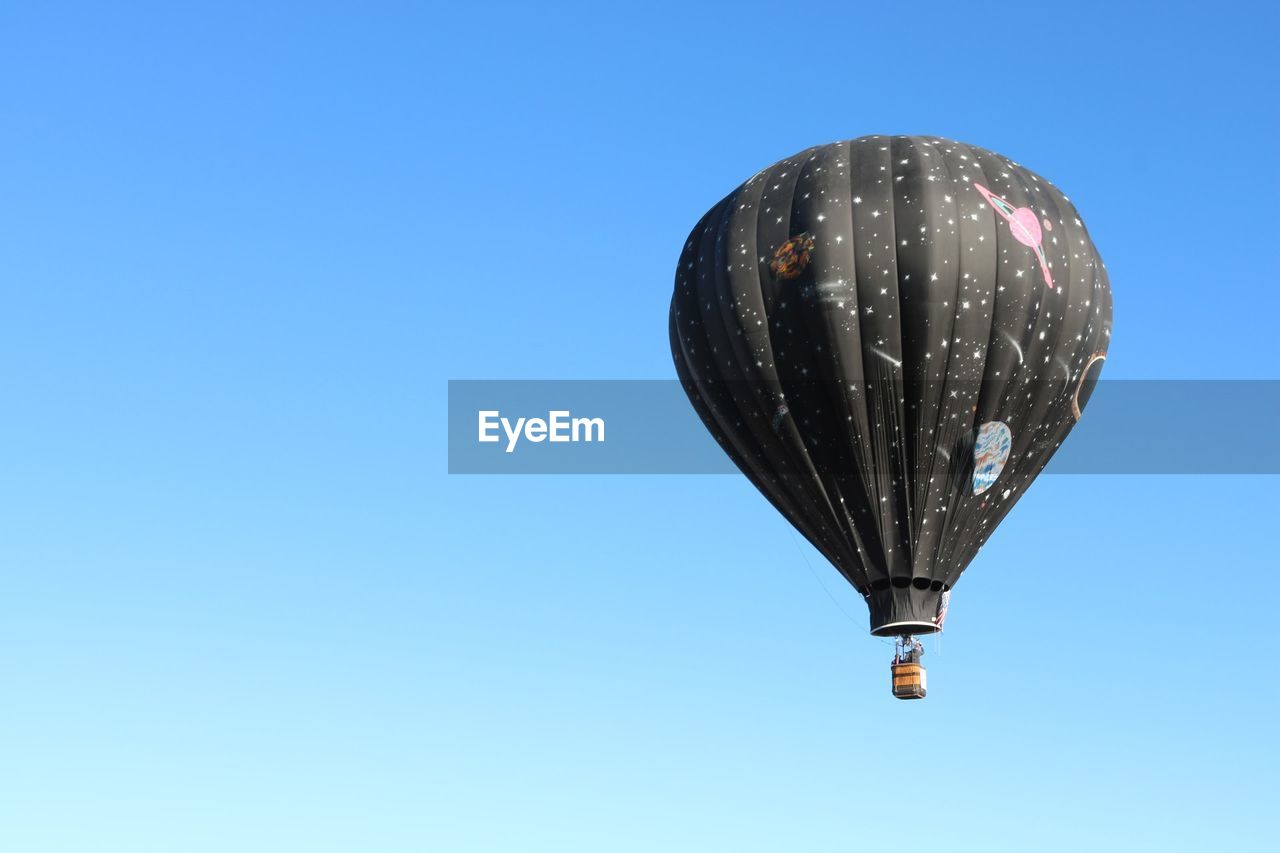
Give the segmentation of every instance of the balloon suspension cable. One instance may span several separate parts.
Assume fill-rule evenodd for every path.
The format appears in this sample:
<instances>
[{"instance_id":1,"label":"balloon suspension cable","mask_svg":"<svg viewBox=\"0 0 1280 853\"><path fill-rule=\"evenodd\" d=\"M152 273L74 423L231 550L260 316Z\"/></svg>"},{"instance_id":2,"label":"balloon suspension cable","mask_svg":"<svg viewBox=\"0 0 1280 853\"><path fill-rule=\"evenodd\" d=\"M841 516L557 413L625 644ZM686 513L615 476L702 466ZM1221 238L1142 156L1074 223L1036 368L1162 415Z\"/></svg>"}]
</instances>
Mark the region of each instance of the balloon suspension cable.
<instances>
[{"instance_id":1,"label":"balloon suspension cable","mask_svg":"<svg viewBox=\"0 0 1280 853\"><path fill-rule=\"evenodd\" d=\"M845 609L823 581L806 554L794 529L788 524L788 530L794 543L810 573L832 602L851 624L857 625L858 623Z\"/></svg>"}]
</instances>

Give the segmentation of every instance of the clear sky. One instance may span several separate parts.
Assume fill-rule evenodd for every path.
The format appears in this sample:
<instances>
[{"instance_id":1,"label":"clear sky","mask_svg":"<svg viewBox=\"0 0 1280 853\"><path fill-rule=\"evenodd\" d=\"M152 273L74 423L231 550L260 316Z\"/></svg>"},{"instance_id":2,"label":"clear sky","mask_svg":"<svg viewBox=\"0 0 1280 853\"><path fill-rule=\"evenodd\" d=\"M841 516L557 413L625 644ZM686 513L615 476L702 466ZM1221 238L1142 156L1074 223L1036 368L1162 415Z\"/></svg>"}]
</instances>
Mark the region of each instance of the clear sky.
<instances>
[{"instance_id":1,"label":"clear sky","mask_svg":"<svg viewBox=\"0 0 1280 853\"><path fill-rule=\"evenodd\" d=\"M1106 377L1280 378L1275 277L1277 14L1271 4L916 3L499 5L51 3L0 6L0 850L144 853L480 851L1217 850L1274 838L1278 695L1274 653L1275 477L1045 477L1017 507L958 585L946 636L929 644L930 699L902 704L888 696L888 646L867 635L863 604L740 477L449 477L445 472L445 391L448 378L671 378L666 321L674 264L686 233L705 209L758 169L809 145L872 133L939 134L1000 151L1048 177L1072 195L1110 269L1117 307ZM1210 439L1229 412L1187 411L1189 440Z\"/></svg>"}]
</instances>

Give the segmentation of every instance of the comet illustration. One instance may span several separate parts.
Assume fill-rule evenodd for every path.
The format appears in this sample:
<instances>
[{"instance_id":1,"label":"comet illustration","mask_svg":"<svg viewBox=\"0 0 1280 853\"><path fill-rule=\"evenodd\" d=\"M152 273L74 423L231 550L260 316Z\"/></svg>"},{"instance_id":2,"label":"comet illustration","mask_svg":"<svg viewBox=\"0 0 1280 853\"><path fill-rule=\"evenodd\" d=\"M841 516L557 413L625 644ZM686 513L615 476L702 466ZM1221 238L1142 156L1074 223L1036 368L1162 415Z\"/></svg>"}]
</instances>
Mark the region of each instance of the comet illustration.
<instances>
[{"instance_id":1,"label":"comet illustration","mask_svg":"<svg viewBox=\"0 0 1280 853\"><path fill-rule=\"evenodd\" d=\"M1020 365L1024 360L1024 355L1021 347L1017 339L1007 332L1001 330L1001 333L1014 348L1018 356Z\"/></svg>"},{"instance_id":2,"label":"comet illustration","mask_svg":"<svg viewBox=\"0 0 1280 853\"><path fill-rule=\"evenodd\" d=\"M897 368L901 368L903 363L900 359L896 359L888 353L874 347L869 350L890 363Z\"/></svg>"}]
</instances>

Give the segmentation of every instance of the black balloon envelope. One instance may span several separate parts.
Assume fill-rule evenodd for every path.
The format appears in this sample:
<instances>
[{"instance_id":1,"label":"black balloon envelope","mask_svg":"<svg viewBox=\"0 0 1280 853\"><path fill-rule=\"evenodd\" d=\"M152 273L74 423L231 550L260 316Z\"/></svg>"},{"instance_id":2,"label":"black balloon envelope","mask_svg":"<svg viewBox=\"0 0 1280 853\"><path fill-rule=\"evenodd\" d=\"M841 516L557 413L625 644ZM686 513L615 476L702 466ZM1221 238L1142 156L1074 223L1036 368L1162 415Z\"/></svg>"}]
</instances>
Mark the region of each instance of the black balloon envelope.
<instances>
[{"instance_id":1,"label":"black balloon envelope","mask_svg":"<svg viewBox=\"0 0 1280 853\"><path fill-rule=\"evenodd\" d=\"M679 261L670 315L671 342L678 375L707 428L746 476L867 600L874 634L917 634L938 631L951 587L1077 422L1105 358L1110 338L1112 298L1104 266L1072 202L1049 181L997 153L936 137L873 136L811 148L759 172L712 208L692 230ZM1018 571L1035 572L1031 558Z\"/></svg>"}]
</instances>

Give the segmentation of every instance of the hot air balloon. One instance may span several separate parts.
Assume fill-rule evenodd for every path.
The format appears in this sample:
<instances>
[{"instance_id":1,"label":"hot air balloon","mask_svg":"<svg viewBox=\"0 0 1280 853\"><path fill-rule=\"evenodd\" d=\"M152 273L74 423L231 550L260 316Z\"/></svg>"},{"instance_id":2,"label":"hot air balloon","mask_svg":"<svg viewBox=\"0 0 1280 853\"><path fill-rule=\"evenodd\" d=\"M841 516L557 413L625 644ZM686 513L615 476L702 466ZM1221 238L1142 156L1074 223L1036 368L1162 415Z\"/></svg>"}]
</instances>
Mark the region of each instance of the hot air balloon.
<instances>
[{"instance_id":1,"label":"hot air balloon","mask_svg":"<svg viewBox=\"0 0 1280 853\"><path fill-rule=\"evenodd\" d=\"M974 556L1047 463L1080 416L1105 358L1111 331L1112 298L1105 268L1072 202L1050 182L998 153L937 137L869 136L808 149L760 171L709 210L690 234L679 260L669 320L671 346L679 378L704 424L742 472L867 601L872 635L902 637L939 631L951 590Z\"/></svg>"}]
</instances>

